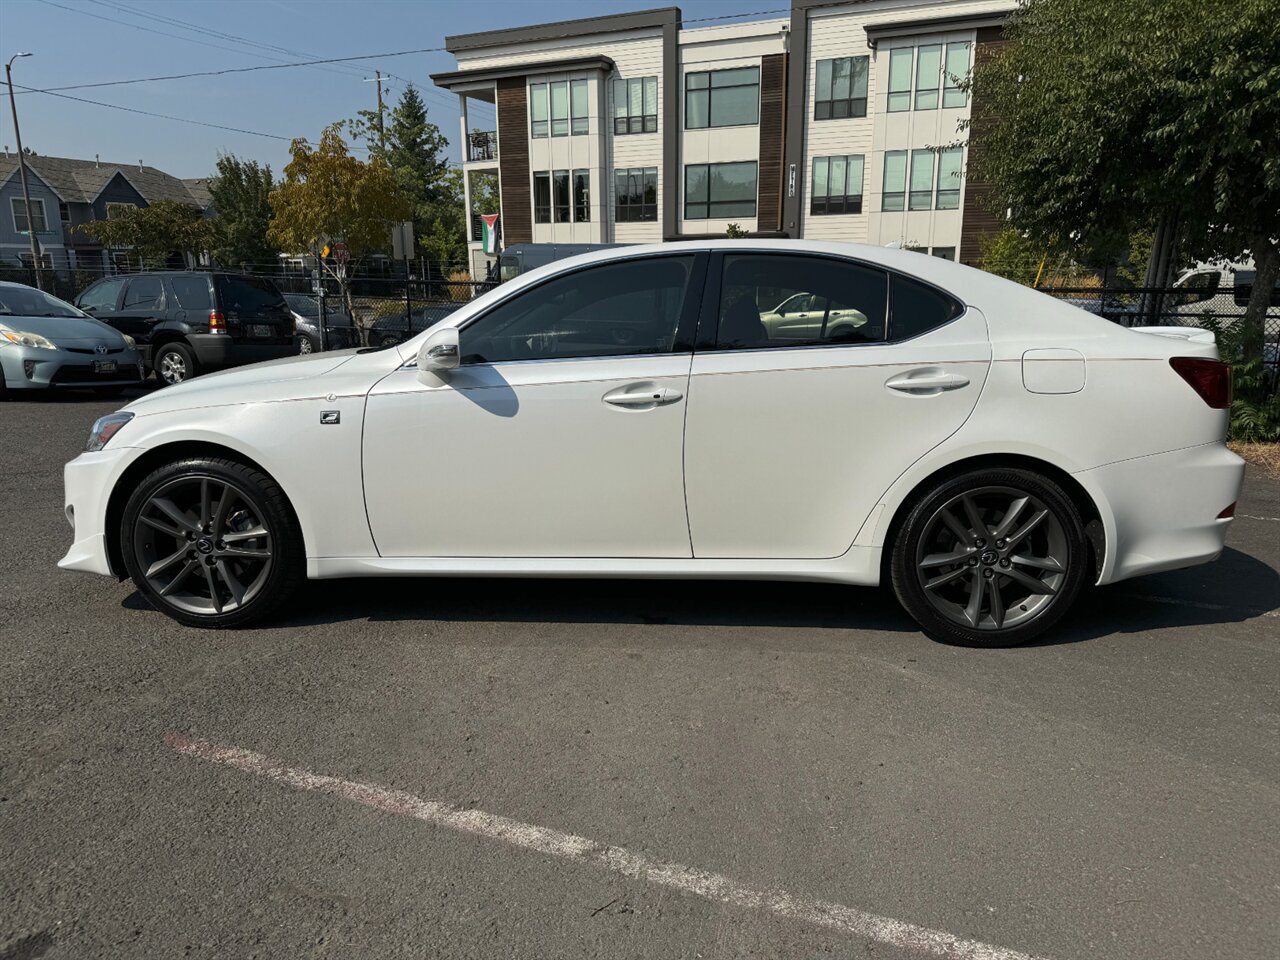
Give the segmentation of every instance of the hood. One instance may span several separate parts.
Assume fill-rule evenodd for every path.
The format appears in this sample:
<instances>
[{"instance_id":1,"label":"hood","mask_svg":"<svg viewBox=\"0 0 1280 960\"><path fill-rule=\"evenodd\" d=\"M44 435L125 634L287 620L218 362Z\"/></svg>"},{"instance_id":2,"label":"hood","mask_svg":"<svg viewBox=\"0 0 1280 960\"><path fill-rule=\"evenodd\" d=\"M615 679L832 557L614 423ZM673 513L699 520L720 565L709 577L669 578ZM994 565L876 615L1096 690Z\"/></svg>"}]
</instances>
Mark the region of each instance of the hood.
<instances>
[{"instance_id":1,"label":"hood","mask_svg":"<svg viewBox=\"0 0 1280 960\"><path fill-rule=\"evenodd\" d=\"M124 408L140 415L167 412L184 409L242 403L297 399L311 395L306 381L319 378L343 365L358 353L357 349L303 355L253 364L201 375L185 383L157 390L133 401Z\"/></svg>"},{"instance_id":2,"label":"hood","mask_svg":"<svg viewBox=\"0 0 1280 960\"><path fill-rule=\"evenodd\" d=\"M40 317L0 314L0 323L12 330L33 333L44 337L55 343L90 340L116 345L124 343L121 334L103 322L87 317Z\"/></svg>"}]
</instances>

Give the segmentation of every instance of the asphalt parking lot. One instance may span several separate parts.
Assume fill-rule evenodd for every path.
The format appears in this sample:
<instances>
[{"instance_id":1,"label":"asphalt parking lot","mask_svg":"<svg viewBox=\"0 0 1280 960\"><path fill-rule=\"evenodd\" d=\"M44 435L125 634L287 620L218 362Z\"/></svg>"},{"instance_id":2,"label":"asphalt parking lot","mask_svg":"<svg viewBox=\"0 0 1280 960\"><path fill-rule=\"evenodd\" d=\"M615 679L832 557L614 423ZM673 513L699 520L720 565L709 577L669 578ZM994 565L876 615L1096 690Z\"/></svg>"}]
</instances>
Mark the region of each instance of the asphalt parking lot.
<instances>
[{"instance_id":1,"label":"asphalt parking lot","mask_svg":"<svg viewBox=\"0 0 1280 960\"><path fill-rule=\"evenodd\" d=\"M92 420L120 403L68 397L0 405L0 625L0 959L141 957L564 957L930 957L1153 960L1274 957L1280 924L1280 485L1251 470L1224 556L1215 564L1096 590L1050 643L1008 651L945 648L924 638L884 593L823 585L641 582L428 580L316 583L287 618L259 630L217 633L186 630L149 609L129 585L55 569L71 535L62 514L61 465L79 451ZM359 508L357 492L334 491L335 509Z\"/></svg>"}]
</instances>

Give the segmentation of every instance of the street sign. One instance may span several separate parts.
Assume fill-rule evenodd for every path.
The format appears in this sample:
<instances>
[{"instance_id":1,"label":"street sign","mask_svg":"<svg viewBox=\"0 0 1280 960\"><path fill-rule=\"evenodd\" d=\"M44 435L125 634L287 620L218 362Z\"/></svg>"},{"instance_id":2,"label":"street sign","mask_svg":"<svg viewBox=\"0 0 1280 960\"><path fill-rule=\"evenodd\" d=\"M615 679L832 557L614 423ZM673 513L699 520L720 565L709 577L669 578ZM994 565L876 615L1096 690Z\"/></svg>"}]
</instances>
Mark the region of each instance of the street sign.
<instances>
[{"instance_id":1,"label":"street sign","mask_svg":"<svg viewBox=\"0 0 1280 960\"><path fill-rule=\"evenodd\" d=\"M332 255L339 263L345 263L349 261L350 257L348 246L344 243L340 242L334 244L332 248Z\"/></svg>"}]
</instances>

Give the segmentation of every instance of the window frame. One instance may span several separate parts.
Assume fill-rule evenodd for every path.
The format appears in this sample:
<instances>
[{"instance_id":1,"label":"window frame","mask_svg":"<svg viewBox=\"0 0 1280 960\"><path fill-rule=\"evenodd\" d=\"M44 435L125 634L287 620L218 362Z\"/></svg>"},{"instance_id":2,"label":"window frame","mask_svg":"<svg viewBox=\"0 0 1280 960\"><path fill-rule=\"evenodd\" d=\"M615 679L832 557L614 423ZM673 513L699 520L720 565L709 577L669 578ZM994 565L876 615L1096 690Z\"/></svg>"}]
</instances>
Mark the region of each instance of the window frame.
<instances>
[{"instance_id":1,"label":"window frame","mask_svg":"<svg viewBox=\"0 0 1280 960\"><path fill-rule=\"evenodd\" d=\"M913 92L913 109L918 111L938 109L941 103L941 84L944 60L944 43L940 42L922 44L916 47ZM932 86L922 85L921 71L925 63L926 52L932 55L936 52L937 62L931 76ZM922 95L926 98L932 97L932 103L922 103Z\"/></svg>"},{"instance_id":2,"label":"window frame","mask_svg":"<svg viewBox=\"0 0 1280 960\"><path fill-rule=\"evenodd\" d=\"M811 168L810 201L809 216L858 215L862 214L865 195L865 155L844 154L813 157ZM831 192L831 160L844 160L844 184L843 191L839 196L841 209L831 209L833 196ZM822 198L824 209L819 210L817 190L819 162L826 161L826 192ZM858 161L859 172L859 191L855 194L849 194L850 173L854 159ZM851 204L851 198L857 202Z\"/></svg>"},{"instance_id":3,"label":"window frame","mask_svg":"<svg viewBox=\"0 0 1280 960\"><path fill-rule=\"evenodd\" d=\"M813 118L815 122L843 119L858 119L867 117L869 81L869 55L829 58L815 62L815 69ZM845 61L849 62L849 97L836 99L835 94L835 63ZM830 64L826 86L827 98L822 97L823 64ZM837 104L847 104L847 112L837 116ZM860 61L861 67L861 76L856 72ZM861 95L857 95L860 87ZM825 115L823 109L826 105Z\"/></svg>"},{"instance_id":4,"label":"window frame","mask_svg":"<svg viewBox=\"0 0 1280 960\"><path fill-rule=\"evenodd\" d=\"M23 197L19 196L10 196L11 206L11 213L15 233L22 235L24 231L18 226L17 213L17 206L21 203L24 208L23 218L28 220L26 230L34 233L38 236L49 231L44 198L40 197L32 198L32 209L38 204L40 211L40 219L44 225L41 230L35 230L32 226L32 219Z\"/></svg>"},{"instance_id":5,"label":"window frame","mask_svg":"<svg viewBox=\"0 0 1280 960\"><path fill-rule=\"evenodd\" d=\"M908 188L908 159L909 151L905 150L884 151L882 175L881 212L905 212L906 208ZM888 185L891 161L902 160L902 191L888 191ZM897 206L888 205L887 200L891 197L897 197Z\"/></svg>"},{"instance_id":6,"label":"window frame","mask_svg":"<svg viewBox=\"0 0 1280 960\"><path fill-rule=\"evenodd\" d=\"M591 191L590 184L590 168L577 168L570 171L570 191L572 222L577 223L591 223L590 210Z\"/></svg>"},{"instance_id":7,"label":"window frame","mask_svg":"<svg viewBox=\"0 0 1280 960\"><path fill-rule=\"evenodd\" d=\"M752 126L758 126L760 117L761 74L759 65L719 68L714 70L690 71L684 74L684 120L683 129L688 130L704 130ZM730 123L713 123L712 116L714 104L713 90L742 90L753 86L756 92L754 103L754 117L751 121ZM689 104L691 94L705 94L706 100L705 116L707 121L705 125L691 126L689 120ZM715 75L747 70L754 71L755 79L753 83L727 84L717 87L712 79ZM690 87L690 80L696 77L707 77L706 86Z\"/></svg>"},{"instance_id":8,"label":"window frame","mask_svg":"<svg viewBox=\"0 0 1280 960\"><path fill-rule=\"evenodd\" d=\"M754 219L758 217L759 207L759 160L730 161L711 163L685 164L684 169L684 200L682 212L684 220L732 220L736 218L745 218ZM749 166L754 170L754 187L751 200L752 210L751 214L733 213L721 216L715 216L714 204L740 203L745 201L711 200L712 167ZM707 201L691 201L689 195L689 172L696 168L706 168ZM707 211L705 216L690 216L689 211L691 203L705 206Z\"/></svg>"},{"instance_id":9,"label":"window frame","mask_svg":"<svg viewBox=\"0 0 1280 960\"><path fill-rule=\"evenodd\" d=\"M908 112L912 109L915 66L915 45L891 47L888 52L889 58L886 81L886 113ZM905 53L907 58L906 73L906 88L894 87L894 61ZM900 105L895 106L895 97L902 98L897 101Z\"/></svg>"},{"instance_id":10,"label":"window frame","mask_svg":"<svg viewBox=\"0 0 1280 960\"><path fill-rule=\"evenodd\" d=\"M625 78L618 77L613 80L613 132L615 136L633 135L658 132L658 80L657 75ZM640 106L640 114L631 113L631 90L633 85L639 90ZM651 88L653 92L653 114L648 113L648 95ZM622 91L621 98L619 94L620 86Z\"/></svg>"},{"instance_id":11,"label":"window frame","mask_svg":"<svg viewBox=\"0 0 1280 960\"><path fill-rule=\"evenodd\" d=\"M972 69L972 41L949 41L945 45L942 64L943 84L941 109L957 109L966 107L968 103L967 93L957 85L968 77ZM957 82L953 82L949 67L952 47L965 49L965 68L963 74L956 74Z\"/></svg>"},{"instance_id":12,"label":"window frame","mask_svg":"<svg viewBox=\"0 0 1280 960\"><path fill-rule=\"evenodd\" d=\"M714 251L707 265L706 284L699 313L694 353L751 353L764 351L860 348L896 346L933 333L957 322L969 312L969 306L959 296L923 278L873 262L847 256L809 251L775 251L762 248L730 251ZM886 289L885 296L884 339L831 343L722 348L717 345L722 307L724 260L725 255L745 256L749 255L805 258L829 260L875 270L885 274ZM934 291L950 300L961 309L943 323L903 338L892 338L893 296L893 280L896 275Z\"/></svg>"},{"instance_id":13,"label":"window frame","mask_svg":"<svg viewBox=\"0 0 1280 960\"><path fill-rule=\"evenodd\" d=\"M549 102L547 90L548 86L547 82L531 82L528 87L529 93L529 103L530 135L531 139L541 139L548 138L550 129ZM539 113L535 105L541 105L541 119Z\"/></svg>"},{"instance_id":14,"label":"window frame","mask_svg":"<svg viewBox=\"0 0 1280 960\"><path fill-rule=\"evenodd\" d=\"M586 357L533 358L518 360L488 361L461 365L470 368L493 367L498 364L561 363L598 362L640 357L652 357L691 354L695 351L695 339L700 320L700 308L705 302L710 254L706 251L682 251L642 253L620 257L570 270L561 270L534 283L514 290L476 315L469 318L457 327L459 334L518 297L525 295L572 273L620 263L677 257L690 258L689 276L671 348L666 353L650 352L639 354L614 354ZM404 366L411 367L416 363L410 359Z\"/></svg>"},{"instance_id":15,"label":"window frame","mask_svg":"<svg viewBox=\"0 0 1280 960\"><path fill-rule=\"evenodd\" d=\"M589 135L590 100L589 93L589 82L583 78L569 80L569 108L570 136ZM579 115L577 107L577 95L581 91L581 104L582 114Z\"/></svg>"},{"instance_id":16,"label":"window frame","mask_svg":"<svg viewBox=\"0 0 1280 960\"><path fill-rule=\"evenodd\" d=\"M964 172L964 153L962 145L939 150L935 167L935 194L934 209L940 211L959 210L961 203ZM955 187L943 187L944 166L953 159L955 163L954 174ZM948 204L944 206L944 195Z\"/></svg>"},{"instance_id":17,"label":"window frame","mask_svg":"<svg viewBox=\"0 0 1280 960\"><path fill-rule=\"evenodd\" d=\"M656 223L658 219L658 204L657 200L658 170L656 166L640 167L614 168L614 187L615 191L614 216L614 224L627 223ZM632 195L629 185L633 177L639 180L639 192L633 195L641 198L638 203L631 203ZM655 194L652 204L645 199L645 193L651 176ZM618 190L619 176L629 183L626 192ZM639 215L623 215L623 210L638 211ZM627 198L624 203L623 196Z\"/></svg>"},{"instance_id":18,"label":"window frame","mask_svg":"<svg viewBox=\"0 0 1280 960\"><path fill-rule=\"evenodd\" d=\"M550 171L551 177L552 199L552 214L554 224L572 223L572 196L570 171L566 169L554 169ZM563 218L560 217L563 209Z\"/></svg>"},{"instance_id":19,"label":"window frame","mask_svg":"<svg viewBox=\"0 0 1280 960\"><path fill-rule=\"evenodd\" d=\"M533 171L532 176L532 190L533 222L536 224L552 222L551 171ZM545 203L540 203L540 184L545 184Z\"/></svg>"},{"instance_id":20,"label":"window frame","mask_svg":"<svg viewBox=\"0 0 1280 960\"><path fill-rule=\"evenodd\" d=\"M908 167L907 188L907 210L913 212L934 210L934 195L936 183L937 155L933 148L911 149ZM928 158L929 165L928 174L924 179L928 184L925 189L916 189L917 171L918 173L917 159ZM923 205L919 205L918 198L927 198Z\"/></svg>"}]
</instances>

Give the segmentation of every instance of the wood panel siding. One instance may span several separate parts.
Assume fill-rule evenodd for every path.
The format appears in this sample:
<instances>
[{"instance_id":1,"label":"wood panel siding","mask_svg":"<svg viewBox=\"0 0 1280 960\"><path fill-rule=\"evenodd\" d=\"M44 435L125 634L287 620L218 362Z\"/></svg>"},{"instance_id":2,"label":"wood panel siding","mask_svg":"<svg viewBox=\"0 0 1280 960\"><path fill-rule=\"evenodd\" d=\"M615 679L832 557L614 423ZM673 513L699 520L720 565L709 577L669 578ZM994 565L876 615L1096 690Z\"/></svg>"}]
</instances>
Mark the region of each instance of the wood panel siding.
<instances>
[{"instance_id":1,"label":"wood panel siding","mask_svg":"<svg viewBox=\"0 0 1280 960\"><path fill-rule=\"evenodd\" d=\"M989 207L992 191L991 186L972 175L976 160L980 161L984 130L990 126L991 116L984 108L980 98L975 98L971 106L972 123L969 133L968 168L965 183L959 262L971 265L980 265L983 241L1003 227L1003 216ZM1008 42L998 26L977 29L974 58L975 69L980 69L982 65L999 55Z\"/></svg>"},{"instance_id":2,"label":"wood panel siding","mask_svg":"<svg viewBox=\"0 0 1280 960\"><path fill-rule=\"evenodd\" d=\"M787 54L772 54L761 57L757 232L775 232L781 229L784 185L783 164L785 133L787 62Z\"/></svg>"},{"instance_id":3,"label":"wood panel siding","mask_svg":"<svg viewBox=\"0 0 1280 960\"><path fill-rule=\"evenodd\" d=\"M496 84L496 107L499 142L499 164L502 220L501 241L503 246L519 243L528 243L533 241L526 81L524 76L497 79Z\"/></svg>"}]
</instances>

